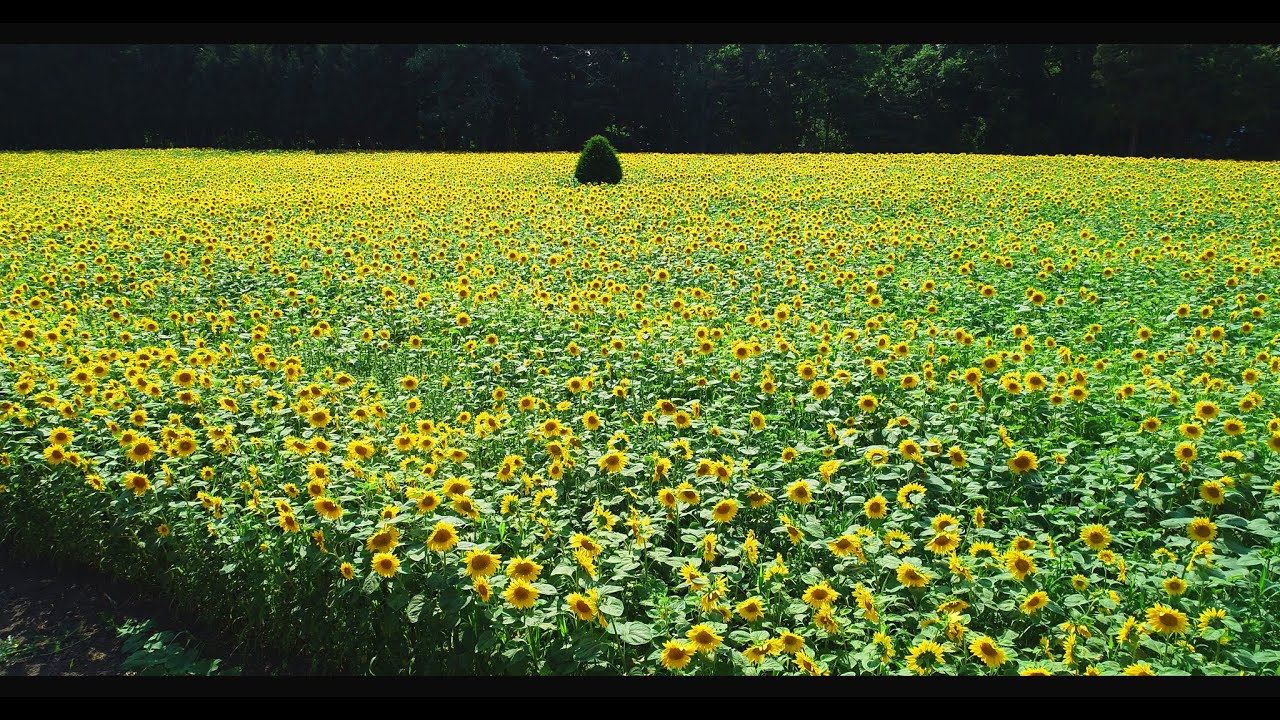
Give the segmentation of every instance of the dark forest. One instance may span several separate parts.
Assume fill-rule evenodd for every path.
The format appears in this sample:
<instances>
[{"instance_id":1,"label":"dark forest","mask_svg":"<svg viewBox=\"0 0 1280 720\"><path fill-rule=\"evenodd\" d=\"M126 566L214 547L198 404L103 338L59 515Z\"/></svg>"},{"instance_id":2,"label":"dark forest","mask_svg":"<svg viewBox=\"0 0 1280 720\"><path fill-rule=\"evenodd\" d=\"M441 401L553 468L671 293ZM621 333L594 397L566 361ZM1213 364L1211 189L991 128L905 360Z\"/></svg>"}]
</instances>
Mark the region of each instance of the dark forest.
<instances>
[{"instance_id":1,"label":"dark forest","mask_svg":"<svg viewBox=\"0 0 1280 720\"><path fill-rule=\"evenodd\" d=\"M587 137L602 132L621 150L683 152L945 152L1121 155L1263 159L1280 158L1280 45L933 44L913 45L777 45L773 44L489 45L80 45L0 46L0 148L13 150L148 147L212 147L234 149L387 149L450 151L533 151L578 149Z\"/></svg>"}]
</instances>

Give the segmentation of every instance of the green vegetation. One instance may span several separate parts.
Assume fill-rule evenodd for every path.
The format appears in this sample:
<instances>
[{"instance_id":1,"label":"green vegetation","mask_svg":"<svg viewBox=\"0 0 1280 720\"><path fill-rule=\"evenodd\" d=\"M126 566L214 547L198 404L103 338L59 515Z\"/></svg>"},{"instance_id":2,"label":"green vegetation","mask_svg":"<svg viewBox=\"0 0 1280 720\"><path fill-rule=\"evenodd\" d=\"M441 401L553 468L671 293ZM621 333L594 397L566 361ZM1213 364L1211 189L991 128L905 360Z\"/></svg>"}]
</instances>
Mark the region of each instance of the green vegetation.
<instances>
[{"instance_id":1,"label":"green vegetation","mask_svg":"<svg viewBox=\"0 0 1280 720\"><path fill-rule=\"evenodd\" d=\"M567 151L599 131L630 152L950 152L1280 158L1280 46L1273 44L851 44L345 45L89 45L0 45L0 96L13 111L0 114L0 141L6 149L168 147L526 151Z\"/></svg>"},{"instance_id":2,"label":"green vegetation","mask_svg":"<svg viewBox=\"0 0 1280 720\"><path fill-rule=\"evenodd\" d=\"M587 141L578 159L575 169L574 176L577 181L584 184L596 183L617 184L622 180L622 169L617 152L605 137L596 134Z\"/></svg>"}]
</instances>

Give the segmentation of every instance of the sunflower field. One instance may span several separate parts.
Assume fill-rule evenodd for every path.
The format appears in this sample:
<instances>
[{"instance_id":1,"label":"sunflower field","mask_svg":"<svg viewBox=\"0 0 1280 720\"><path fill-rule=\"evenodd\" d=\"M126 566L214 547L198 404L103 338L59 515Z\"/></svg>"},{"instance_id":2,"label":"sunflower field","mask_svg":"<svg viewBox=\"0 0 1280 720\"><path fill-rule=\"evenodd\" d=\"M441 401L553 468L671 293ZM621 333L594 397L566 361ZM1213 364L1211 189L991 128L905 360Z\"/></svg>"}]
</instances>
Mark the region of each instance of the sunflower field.
<instances>
[{"instance_id":1,"label":"sunflower field","mask_svg":"<svg viewBox=\"0 0 1280 720\"><path fill-rule=\"evenodd\" d=\"M570 179L574 154L245 154L202 151L0 154L0 285L7 298L0 330L0 540L25 557L87 561L221 627L248 646L307 658L317 672L400 674L981 675L1277 674L1280 664L1280 350L1280 168L1273 164L1102 158L921 155L626 155L621 185L580 187Z\"/></svg>"}]
</instances>

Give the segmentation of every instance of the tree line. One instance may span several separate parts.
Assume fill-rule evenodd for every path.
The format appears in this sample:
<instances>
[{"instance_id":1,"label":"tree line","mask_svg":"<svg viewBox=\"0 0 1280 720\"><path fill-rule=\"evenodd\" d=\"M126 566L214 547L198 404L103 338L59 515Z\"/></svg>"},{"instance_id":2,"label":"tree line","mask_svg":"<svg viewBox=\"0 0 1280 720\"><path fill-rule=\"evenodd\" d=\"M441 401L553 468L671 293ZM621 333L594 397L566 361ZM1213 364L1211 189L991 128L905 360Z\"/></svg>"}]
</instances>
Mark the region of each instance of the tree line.
<instances>
[{"instance_id":1,"label":"tree line","mask_svg":"<svg viewBox=\"0 0 1280 720\"><path fill-rule=\"evenodd\" d=\"M27 45L0 45L0 148L17 150L167 147L525 151L577 149L591 135L605 133L621 151L716 152L965 152L1043 154L1092 154L1267 159L1280 157L1280 45L945 44L879 45L792 44L426 45L302 44L244 45Z\"/></svg>"}]
</instances>

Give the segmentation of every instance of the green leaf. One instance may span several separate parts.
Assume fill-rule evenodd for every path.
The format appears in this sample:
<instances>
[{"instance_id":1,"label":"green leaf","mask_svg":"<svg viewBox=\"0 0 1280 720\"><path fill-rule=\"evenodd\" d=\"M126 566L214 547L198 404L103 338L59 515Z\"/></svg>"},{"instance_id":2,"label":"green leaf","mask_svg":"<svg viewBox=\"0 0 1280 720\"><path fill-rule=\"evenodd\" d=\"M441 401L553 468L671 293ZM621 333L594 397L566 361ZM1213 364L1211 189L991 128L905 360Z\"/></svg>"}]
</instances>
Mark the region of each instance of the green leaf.
<instances>
[{"instance_id":1,"label":"green leaf","mask_svg":"<svg viewBox=\"0 0 1280 720\"><path fill-rule=\"evenodd\" d=\"M620 639L627 644L639 646L647 644L652 641L654 634L653 629L647 624L637 621L616 623L616 633Z\"/></svg>"},{"instance_id":2,"label":"green leaf","mask_svg":"<svg viewBox=\"0 0 1280 720\"><path fill-rule=\"evenodd\" d=\"M605 596L600 599L598 607L599 611L603 614L612 617L621 617L624 611L623 602L614 596Z\"/></svg>"},{"instance_id":3,"label":"green leaf","mask_svg":"<svg viewBox=\"0 0 1280 720\"><path fill-rule=\"evenodd\" d=\"M406 615L411 624L417 624L425 604L425 597L421 594L415 594L409 601L405 609Z\"/></svg>"}]
</instances>

